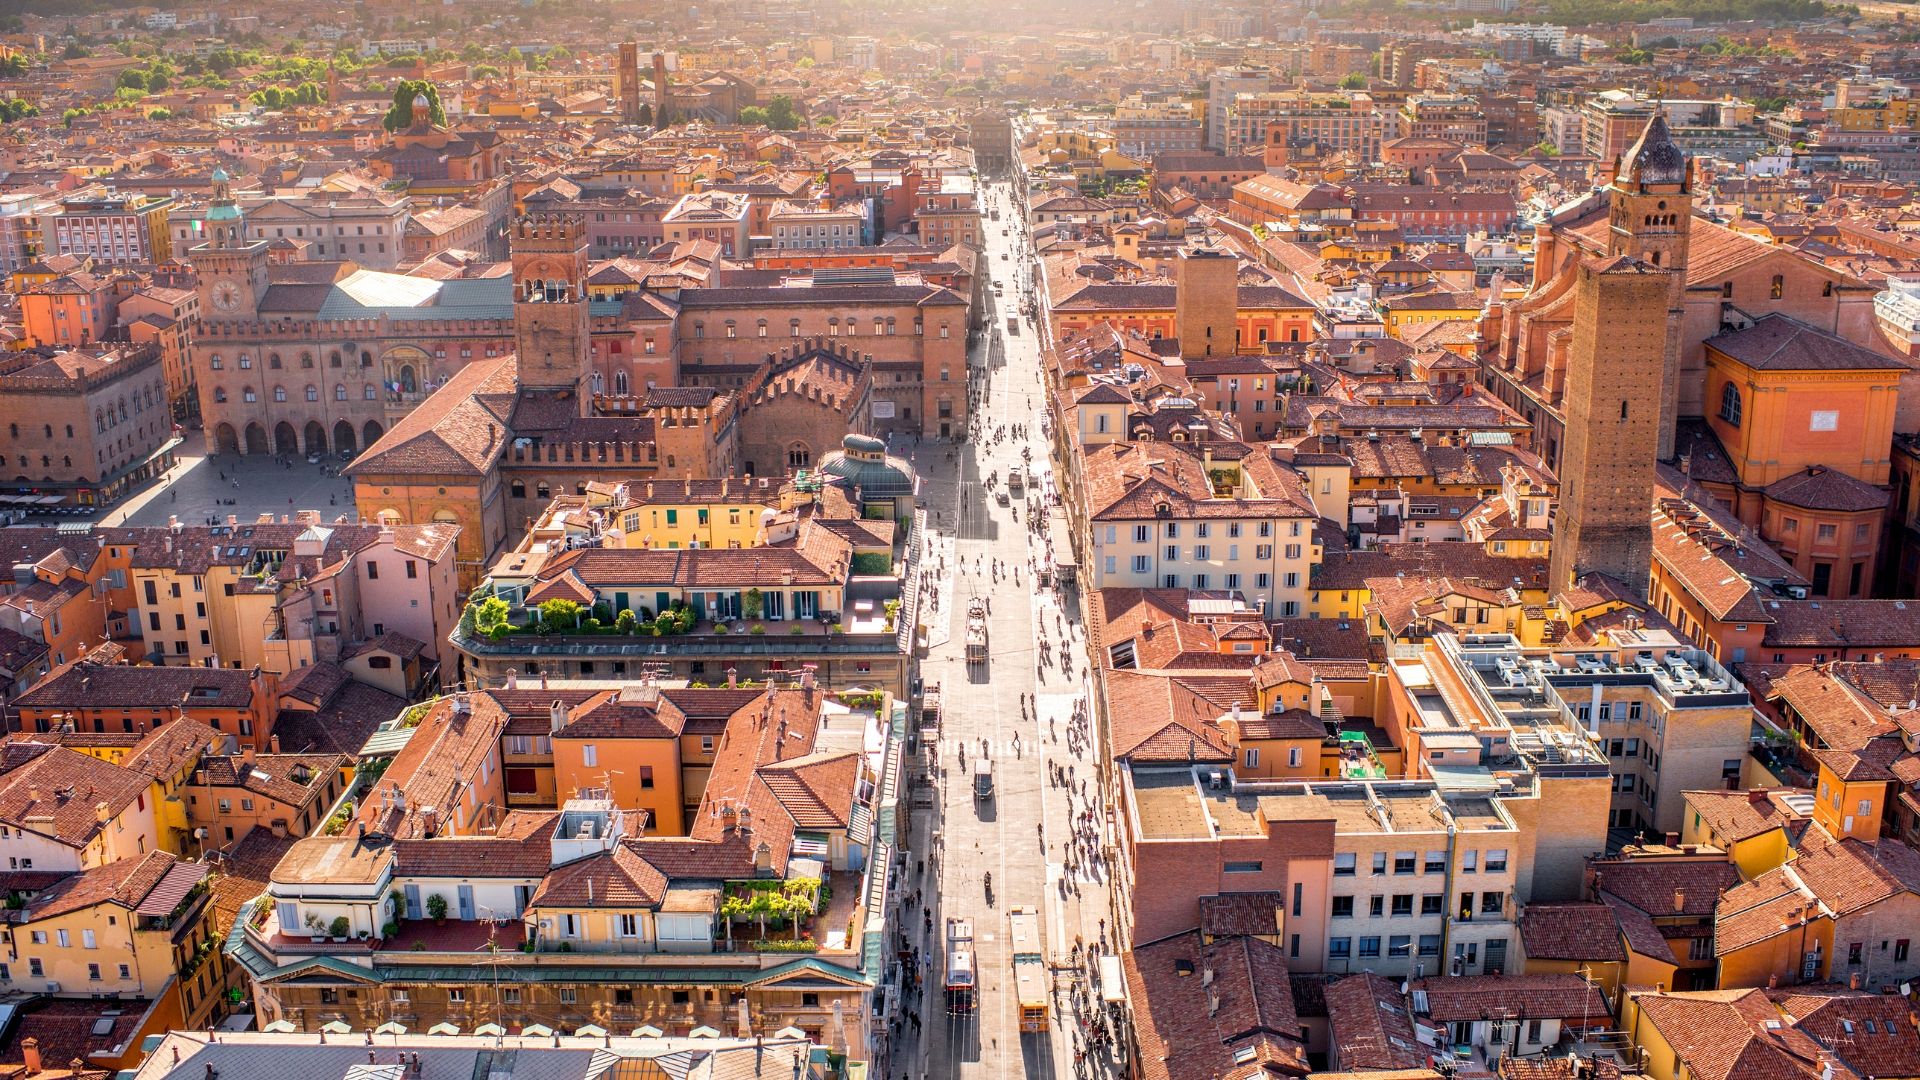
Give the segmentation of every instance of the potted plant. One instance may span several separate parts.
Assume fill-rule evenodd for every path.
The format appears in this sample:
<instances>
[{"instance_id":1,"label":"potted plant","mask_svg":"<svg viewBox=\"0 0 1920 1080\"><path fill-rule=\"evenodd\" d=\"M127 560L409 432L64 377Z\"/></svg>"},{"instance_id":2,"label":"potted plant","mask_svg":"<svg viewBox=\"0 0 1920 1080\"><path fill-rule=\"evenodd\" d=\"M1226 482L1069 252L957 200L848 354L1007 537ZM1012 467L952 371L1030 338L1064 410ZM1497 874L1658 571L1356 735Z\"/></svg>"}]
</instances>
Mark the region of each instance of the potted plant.
<instances>
[{"instance_id":1,"label":"potted plant","mask_svg":"<svg viewBox=\"0 0 1920 1080\"><path fill-rule=\"evenodd\" d=\"M343 915L334 917L329 928L332 939L337 942L348 940L350 929L350 923L347 917Z\"/></svg>"},{"instance_id":2,"label":"potted plant","mask_svg":"<svg viewBox=\"0 0 1920 1080\"><path fill-rule=\"evenodd\" d=\"M435 921L436 925L444 924L449 906L443 895L436 893L429 896L426 902L426 909L429 916Z\"/></svg>"},{"instance_id":3,"label":"potted plant","mask_svg":"<svg viewBox=\"0 0 1920 1080\"><path fill-rule=\"evenodd\" d=\"M326 928L318 913L310 912L306 915L305 924L311 937L318 941L324 939L326 935Z\"/></svg>"}]
</instances>

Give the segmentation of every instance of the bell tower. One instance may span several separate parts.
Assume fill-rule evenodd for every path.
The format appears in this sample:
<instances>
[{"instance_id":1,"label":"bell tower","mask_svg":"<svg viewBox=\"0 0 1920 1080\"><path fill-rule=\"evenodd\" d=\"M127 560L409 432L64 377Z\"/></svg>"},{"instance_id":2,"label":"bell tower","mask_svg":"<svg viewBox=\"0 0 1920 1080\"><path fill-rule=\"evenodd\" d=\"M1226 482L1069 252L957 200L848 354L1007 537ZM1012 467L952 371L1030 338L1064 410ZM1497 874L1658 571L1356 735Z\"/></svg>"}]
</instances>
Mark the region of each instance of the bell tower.
<instances>
[{"instance_id":1,"label":"bell tower","mask_svg":"<svg viewBox=\"0 0 1920 1080\"><path fill-rule=\"evenodd\" d=\"M1630 257L1667 273L1667 341L1662 363L1664 396L1660 418L1658 457L1673 458L1681 379L1681 336L1690 232L1694 163L1673 140L1664 116L1657 111L1635 144L1613 165L1614 176L1608 188L1609 210L1607 255Z\"/></svg>"},{"instance_id":2,"label":"bell tower","mask_svg":"<svg viewBox=\"0 0 1920 1080\"><path fill-rule=\"evenodd\" d=\"M214 197L201 222L207 241L188 250L188 258L198 277L200 297L199 318L208 321L252 320L268 286L268 244L264 241L246 241L244 216L231 195L229 175L219 168L212 175Z\"/></svg>"},{"instance_id":3,"label":"bell tower","mask_svg":"<svg viewBox=\"0 0 1920 1080\"><path fill-rule=\"evenodd\" d=\"M588 237L583 218L577 213L529 213L515 222L511 245L518 383L523 389L547 391L576 390L587 375L589 348L589 301L586 293Z\"/></svg>"}]
</instances>

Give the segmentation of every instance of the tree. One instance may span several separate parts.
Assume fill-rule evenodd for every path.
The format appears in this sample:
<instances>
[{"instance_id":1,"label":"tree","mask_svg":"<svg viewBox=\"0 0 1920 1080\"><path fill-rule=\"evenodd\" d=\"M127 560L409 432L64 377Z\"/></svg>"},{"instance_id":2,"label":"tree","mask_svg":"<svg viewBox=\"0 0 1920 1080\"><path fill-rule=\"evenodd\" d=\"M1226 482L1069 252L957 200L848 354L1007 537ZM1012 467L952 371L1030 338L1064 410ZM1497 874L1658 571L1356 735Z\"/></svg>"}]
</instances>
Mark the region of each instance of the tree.
<instances>
[{"instance_id":1,"label":"tree","mask_svg":"<svg viewBox=\"0 0 1920 1080\"><path fill-rule=\"evenodd\" d=\"M158 107L148 111L146 115L148 120L161 121L170 120L172 116L170 109L163 107Z\"/></svg>"},{"instance_id":2,"label":"tree","mask_svg":"<svg viewBox=\"0 0 1920 1080\"><path fill-rule=\"evenodd\" d=\"M9 124L21 119L37 115L40 111L38 107L24 100L16 98L0 99L0 125Z\"/></svg>"},{"instance_id":3,"label":"tree","mask_svg":"<svg viewBox=\"0 0 1920 1080\"><path fill-rule=\"evenodd\" d=\"M639 118L640 123L646 125L652 125L654 121L653 112L651 104L643 102L640 107Z\"/></svg>"},{"instance_id":4,"label":"tree","mask_svg":"<svg viewBox=\"0 0 1920 1080\"><path fill-rule=\"evenodd\" d=\"M1352 90L1362 90L1366 88L1368 80L1366 75L1356 72L1346 76L1341 80L1340 85L1343 89Z\"/></svg>"},{"instance_id":5,"label":"tree","mask_svg":"<svg viewBox=\"0 0 1920 1080\"><path fill-rule=\"evenodd\" d=\"M769 113L767 109L759 106L748 106L741 109L738 116L739 123L750 126L765 126L769 124Z\"/></svg>"},{"instance_id":6,"label":"tree","mask_svg":"<svg viewBox=\"0 0 1920 1080\"><path fill-rule=\"evenodd\" d=\"M68 44L62 51L62 58L69 60L89 57L91 53L87 47L76 41Z\"/></svg>"},{"instance_id":7,"label":"tree","mask_svg":"<svg viewBox=\"0 0 1920 1080\"><path fill-rule=\"evenodd\" d=\"M777 95L767 106L767 123L775 130L790 131L796 129L801 125L791 97L784 95Z\"/></svg>"},{"instance_id":8,"label":"tree","mask_svg":"<svg viewBox=\"0 0 1920 1080\"><path fill-rule=\"evenodd\" d=\"M318 105L326 100L325 90L318 83L309 80L301 83L295 90L294 95L295 103L299 105Z\"/></svg>"},{"instance_id":9,"label":"tree","mask_svg":"<svg viewBox=\"0 0 1920 1080\"><path fill-rule=\"evenodd\" d=\"M0 59L0 78L20 78L26 76L28 65L25 55L16 53Z\"/></svg>"},{"instance_id":10,"label":"tree","mask_svg":"<svg viewBox=\"0 0 1920 1080\"><path fill-rule=\"evenodd\" d=\"M560 597L540 604L538 609L542 623L554 630L578 628L584 608L577 602Z\"/></svg>"},{"instance_id":11,"label":"tree","mask_svg":"<svg viewBox=\"0 0 1920 1080\"><path fill-rule=\"evenodd\" d=\"M461 51L460 55L462 60L470 64L477 63L486 59L488 54L485 46L475 42L469 42Z\"/></svg>"},{"instance_id":12,"label":"tree","mask_svg":"<svg viewBox=\"0 0 1920 1080\"><path fill-rule=\"evenodd\" d=\"M435 126L446 126L447 120L437 88L427 80L403 79L398 82L393 93L393 104L383 118L383 126L388 132L399 131L412 126L420 118L415 116L413 104L415 98L423 95L427 98L428 115L425 119Z\"/></svg>"},{"instance_id":13,"label":"tree","mask_svg":"<svg viewBox=\"0 0 1920 1080\"><path fill-rule=\"evenodd\" d=\"M148 87L148 74L146 70L139 68L131 68L121 72L116 78L115 83L116 88L123 89L134 89L145 91Z\"/></svg>"},{"instance_id":14,"label":"tree","mask_svg":"<svg viewBox=\"0 0 1920 1080\"><path fill-rule=\"evenodd\" d=\"M473 624L475 631L495 640L506 635L510 625L509 620L510 606L502 597L490 596L479 601L474 607Z\"/></svg>"},{"instance_id":15,"label":"tree","mask_svg":"<svg viewBox=\"0 0 1920 1080\"><path fill-rule=\"evenodd\" d=\"M501 77L502 73L500 68L491 64L482 64L475 65L470 72L474 79L489 79Z\"/></svg>"}]
</instances>

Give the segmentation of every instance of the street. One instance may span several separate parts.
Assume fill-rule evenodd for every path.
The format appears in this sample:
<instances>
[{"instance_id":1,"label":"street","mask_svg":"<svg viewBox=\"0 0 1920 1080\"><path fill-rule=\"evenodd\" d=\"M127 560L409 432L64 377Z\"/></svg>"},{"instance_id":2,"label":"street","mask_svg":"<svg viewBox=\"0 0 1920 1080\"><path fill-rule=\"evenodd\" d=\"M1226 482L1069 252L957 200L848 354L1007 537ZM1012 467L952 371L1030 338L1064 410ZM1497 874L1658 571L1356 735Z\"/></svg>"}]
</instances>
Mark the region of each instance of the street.
<instances>
[{"instance_id":1,"label":"street","mask_svg":"<svg viewBox=\"0 0 1920 1080\"><path fill-rule=\"evenodd\" d=\"M1030 275L1020 223L1007 183L984 184L985 209L1000 208L1001 221L985 220L987 268L1004 290L991 301L971 372L971 431L961 444L925 444L916 453L931 527L924 564L932 570L922 618L932 629L920 677L943 696L942 724L920 751L925 777L915 803L912 862L928 861L923 874L910 868L900 924L913 934L922 989L904 1008L924 1025L905 1024L891 1061L897 1076L939 1078L1113 1076L1101 1010L1096 952L1109 918L1104 807L1091 732L1086 731L1088 663L1076 592L1037 586L1035 568L1048 565L1046 518L1055 491L1042 423L1041 334L1022 316L1019 334L1006 334L1006 319L1018 316ZM1035 912L1045 973L1046 1030L1023 1033L1010 939L1010 912ZM943 996L945 919L971 919L978 981L975 1011L950 1016ZM989 661L970 665L963 656L967 608L977 596L988 604ZM992 794L976 797L973 772L982 754L993 762ZM1001 505L1010 472L1024 466L1033 480Z\"/></svg>"}]
</instances>

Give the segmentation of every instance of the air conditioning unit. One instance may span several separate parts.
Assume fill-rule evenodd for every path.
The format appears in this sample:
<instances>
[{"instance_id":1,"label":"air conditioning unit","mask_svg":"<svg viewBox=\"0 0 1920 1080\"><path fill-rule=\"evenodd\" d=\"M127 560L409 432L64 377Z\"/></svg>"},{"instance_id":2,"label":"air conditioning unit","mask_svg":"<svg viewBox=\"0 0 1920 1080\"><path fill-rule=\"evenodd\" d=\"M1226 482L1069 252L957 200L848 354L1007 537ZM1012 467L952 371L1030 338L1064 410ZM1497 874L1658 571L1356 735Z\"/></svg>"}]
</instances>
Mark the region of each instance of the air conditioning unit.
<instances>
[{"instance_id":1,"label":"air conditioning unit","mask_svg":"<svg viewBox=\"0 0 1920 1080\"><path fill-rule=\"evenodd\" d=\"M45 993L59 993L61 990L61 984L57 982L49 982L45 983Z\"/></svg>"}]
</instances>

